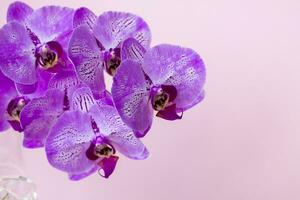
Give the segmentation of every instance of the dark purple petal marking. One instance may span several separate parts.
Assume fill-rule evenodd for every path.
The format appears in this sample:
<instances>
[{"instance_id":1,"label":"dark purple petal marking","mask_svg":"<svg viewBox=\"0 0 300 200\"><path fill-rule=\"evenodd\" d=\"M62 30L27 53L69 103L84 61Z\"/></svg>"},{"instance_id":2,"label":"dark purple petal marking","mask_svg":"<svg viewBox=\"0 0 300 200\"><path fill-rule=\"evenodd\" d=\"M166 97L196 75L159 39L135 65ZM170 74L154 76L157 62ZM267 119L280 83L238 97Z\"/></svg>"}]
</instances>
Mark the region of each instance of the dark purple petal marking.
<instances>
[{"instance_id":1,"label":"dark purple petal marking","mask_svg":"<svg viewBox=\"0 0 300 200\"><path fill-rule=\"evenodd\" d=\"M98 172L99 174L100 175L105 178L109 178L109 177L113 172L115 169L117 162L119 158L118 156L110 156L109 158L105 158L101 160L98 164L101 168ZM103 173L101 172L103 169Z\"/></svg>"},{"instance_id":2,"label":"dark purple petal marking","mask_svg":"<svg viewBox=\"0 0 300 200\"><path fill-rule=\"evenodd\" d=\"M5 25L0 31L0 67L3 74L15 82L20 84L29 85L35 84L37 80L35 68L35 62L34 51L35 47L30 38L25 27L17 22L14 21Z\"/></svg>"},{"instance_id":3,"label":"dark purple petal marking","mask_svg":"<svg viewBox=\"0 0 300 200\"><path fill-rule=\"evenodd\" d=\"M151 33L149 28L145 21L140 17L129 13L121 12L106 12L99 16L97 20L93 31L95 36L102 44L106 50L113 49L119 46L124 41L129 38L135 38L145 49L149 48L151 40Z\"/></svg>"},{"instance_id":4,"label":"dark purple petal marking","mask_svg":"<svg viewBox=\"0 0 300 200\"><path fill-rule=\"evenodd\" d=\"M113 80L112 93L113 99L116 107L123 121L130 127L136 131L144 132L152 124L153 114L153 109L151 104L150 93L150 86L146 79L144 74L139 63L131 60L125 60L120 66Z\"/></svg>"},{"instance_id":5,"label":"dark purple petal marking","mask_svg":"<svg viewBox=\"0 0 300 200\"><path fill-rule=\"evenodd\" d=\"M203 94L203 88L205 81L206 73L204 64L202 60L198 54L194 51L192 49L184 48L178 46L163 44L164 45L159 45L152 48L145 54L143 65L143 69L145 70L145 73L149 75L154 84L158 86L163 85L172 85L176 88L177 92L176 99L172 102L176 103L178 109L179 108L185 110L195 105L201 101L200 94Z\"/></svg>"},{"instance_id":6,"label":"dark purple petal marking","mask_svg":"<svg viewBox=\"0 0 300 200\"><path fill-rule=\"evenodd\" d=\"M8 8L7 15L7 22L16 21L21 22L19 23L24 23L33 12L33 9L25 3L18 1L15 2L10 4Z\"/></svg>"},{"instance_id":7,"label":"dark purple petal marking","mask_svg":"<svg viewBox=\"0 0 300 200\"><path fill-rule=\"evenodd\" d=\"M156 116L167 120L172 120L170 121L175 120L182 119L183 115L183 110L179 111L179 110L180 109L176 108L176 104L173 104L167 107L162 110L159 111L156 115Z\"/></svg>"},{"instance_id":8,"label":"dark purple petal marking","mask_svg":"<svg viewBox=\"0 0 300 200\"><path fill-rule=\"evenodd\" d=\"M80 110L80 111L88 113L91 107L96 104L96 100L93 97L92 91L91 91L89 87L80 87L73 92L72 97L72 109L75 110Z\"/></svg>"},{"instance_id":9,"label":"dark purple petal marking","mask_svg":"<svg viewBox=\"0 0 300 200\"><path fill-rule=\"evenodd\" d=\"M68 50L70 58L74 64L79 78L81 80L90 87L93 92L94 96L99 96L105 91L105 87L103 71L103 60L101 56L101 51L97 44L96 40L90 31L87 26L80 26L74 30L72 37L69 44L69 50Z\"/></svg>"},{"instance_id":10,"label":"dark purple petal marking","mask_svg":"<svg viewBox=\"0 0 300 200\"><path fill-rule=\"evenodd\" d=\"M41 43L40 39L36 36L38 35L34 35L36 34L34 33L27 27L27 30L30 38L33 44L36 46L40 45Z\"/></svg>"},{"instance_id":11,"label":"dark purple petal marking","mask_svg":"<svg viewBox=\"0 0 300 200\"><path fill-rule=\"evenodd\" d=\"M125 60L130 59L136 61L140 63L142 63L144 56L145 52L146 54L146 49L135 39L133 38L129 38L123 42L121 49L121 60Z\"/></svg>"},{"instance_id":12,"label":"dark purple petal marking","mask_svg":"<svg viewBox=\"0 0 300 200\"><path fill-rule=\"evenodd\" d=\"M74 29L82 25L87 25L92 32L94 26L97 19L97 17L92 11L87 8L83 7L80 8L75 11L75 12L73 20L73 27Z\"/></svg>"}]
</instances>

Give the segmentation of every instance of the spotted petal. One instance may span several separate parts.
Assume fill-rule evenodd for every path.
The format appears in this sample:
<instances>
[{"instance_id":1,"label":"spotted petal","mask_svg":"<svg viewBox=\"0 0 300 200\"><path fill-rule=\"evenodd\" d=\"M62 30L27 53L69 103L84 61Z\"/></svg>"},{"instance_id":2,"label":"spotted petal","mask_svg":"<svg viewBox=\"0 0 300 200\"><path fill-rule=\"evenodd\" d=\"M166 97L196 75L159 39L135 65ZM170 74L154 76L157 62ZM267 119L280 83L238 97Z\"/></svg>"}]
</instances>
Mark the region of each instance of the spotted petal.
<instances>
[{"instance_id":1,"label":"spotted petal","mask_svg":"<svg viewBox=\"0 0 300 200\"><path fill-rule=\"evenodd\" d=\"M176 87L177 91L177 96L174 102L178 109L182 109L185 110L193 106L198 103L202 100L204 96L203 87L205 80L206 75L205 66L202 60L198 54L194 51L192 49L184 48L178 46L163 44L164 45L159 45L152 48L145 54L143 67L145 72L149 75L154 84L159 85L172 85Z\"/></svg>"},{"instance_id":2,"label":"spotted petal","mask_svg":"<svg viewBox=\"0 0 300 200\"><path fill-rule=\"evenodd\" d=\"M100 107L94 105L90 110L90 114L93 118L97 124L100 129L101 134L103 134L108 141L112 144L117 151L128 157L132 159L144 159L149 156L149 152L141 141L135 136L133 131L123 122L116 109L112 106L105 105Z\"/></svg>"},{"instance_id":3,"label":"spotted petal","mask_svg":"<svg viewBox=\"0 0 300 200\"><path fill-rule=\"evenodd\" d=\"M75 12L73 20L73 28L76 28L82 25L87 25L91 31L92 31L96 21L97 17L92 11L87 8L83 7L80 8L75 11Z\"/></svg>"},{"instance_id":4,"label":"spotted petal","mask_svg":"<svg viewBox=\"0 0 300 200\"><path fill-rule=\"evenodd\" d=\"M151 33L149 28L145 21L141 17L134 15L130 13L120 12L106 12L99 16L96 22L94 29L94 34L96 37L107 50L111 48L115 48L119 46L124 41L129 38L135 38L144 48L148 49L150 45L151 39Z\"/></svg>"},{"instance_id":5,"label":"spotted petal","mask_svg":"<svg viewBox=\"0 0 300 200\"><path fill-rule=\"evenodd\" d=\"M79 111L70 111L63 114L52 128L46 142L46 152L48 160L52 166L69 174L70 179L74 180L78 180L83 178L89 175L94 172L98 169L97 162L88 159L85 152L89 149L91 142L95 136L91 124L90 117L86 114Z\"/></svg>"},{"instance_id":6,"label":"spotted petal","mask_svg":"<svg viewBox=\"0 0 300 200\"><path fill-rule=\"evenodd\" d=\"M34 53L35 47L31 40L25 27L17 22L14 21L7 24L0 30L0 67L3 74L12 80L17 83L28 85L34 84L37 80L35 68L35 60Z\"/></svg>"},{"instance_id":7,"label":"spotted petal","mask_svg":"<svg viewBox=\"0 0 300 200\"><path fill-rule=\"evenodd\" d=\"M130 59L136 61L140 63L142 63L144 56L146 52L146 50L136 39L132 38L129 38L123 42L121 49L121 60L125 60Z\"/></svg>"},{"instance_id":8,"label":"spotted petal","mask_svg":"<svg viewBox=\"0 0 300 200\"><path fill-rule=\"evenodd\" d=\"M68 40L73 27L72 21L73 21L74 10L66 7L54 6L46 6L36 10L31 14L26 23L31 31L36 34L43 43L55 40ZM66 43L65 41L60 42L62 45Z\"/></svg>"},{"instance_id":9,"label":"spotted petal","mask_svg":"<svg viewBox=\"0 0 300 200\"><path fill-rule=\"evenodd\" d=\"M100 48L98 47L97 42L93 35L87 26L83 25L75 29L69 44L69 56L75 66L79 79L81 80L91 88L95 96L99 96L105 91L105 87L103 71L102 65L103 63L102 61Z\"/></svg>"},{"instance_id":10,"label":"spotted petal","mask_svg":"<svg viewBox=\"0 0 300 200\"><path fill-rule=\"evenodd\" d=\"M140 64L131 60L126 60L120 65L116 74L113 80L112 93L113 99L116 107L121 117L126 124L133 129L137 131L144 131L151 126L153 117L153 110L151 106L150 100L150 96L149 91L150 91L150 87L145 78L145 76L141 68Z\"/></svg>"},{"instance_id":11,"label":"spotted petal","mask_svg":"<svg viewBox=\"0 0 300 200\"><path fill-rule=\"evenodd\" d=\"M19 23L24 23L33 12L33 9L25 3L18 1L15 2L10 4L8 8L7 15L7 22L16 21L21 22Z\"/></svg>"},{"instance_id":12,"label":"spotted petal","mask_svg":"<svg viewBox=\"0 0 300 200\"><path fill-rule=\"evenodd\" d=\"M59 90L54 89L48 91L45 96L31 100L24 108L21 113L21 124L24 129L24 136L23 145L28 148L34 148L43 147L45 143L46 138L48 135L51 127L56 121L58 117L62 114L63 110L64 93Z\"/></svg>"}]
</instances>

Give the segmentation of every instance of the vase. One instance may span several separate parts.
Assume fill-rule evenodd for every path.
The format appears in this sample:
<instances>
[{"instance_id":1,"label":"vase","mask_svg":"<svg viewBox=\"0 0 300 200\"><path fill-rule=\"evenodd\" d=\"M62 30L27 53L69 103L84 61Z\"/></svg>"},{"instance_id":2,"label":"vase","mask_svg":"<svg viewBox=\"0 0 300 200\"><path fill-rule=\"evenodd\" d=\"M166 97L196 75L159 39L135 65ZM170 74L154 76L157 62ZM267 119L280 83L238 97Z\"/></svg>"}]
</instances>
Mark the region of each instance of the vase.
<instances>
[{"instance_id":1,"label":"vase","mask_svg":"<svg viewBox=\"0 0 300 200\"><path fill-rule=\"evenodd\" d=\"M22 152L22 135L9 129L8 131L0 133L0 200L37 200L36 186L26 175L26 171L24 167Z\"/></svg>"}]
</instances>

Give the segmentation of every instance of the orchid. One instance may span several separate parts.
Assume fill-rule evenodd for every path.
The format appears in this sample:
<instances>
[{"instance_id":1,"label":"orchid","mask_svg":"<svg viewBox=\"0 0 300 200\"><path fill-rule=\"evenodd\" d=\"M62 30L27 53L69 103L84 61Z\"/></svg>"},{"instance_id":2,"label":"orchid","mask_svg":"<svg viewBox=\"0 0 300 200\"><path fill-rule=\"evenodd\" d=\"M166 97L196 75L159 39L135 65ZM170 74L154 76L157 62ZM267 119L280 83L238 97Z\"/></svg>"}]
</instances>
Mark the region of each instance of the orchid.
<instances>
[{"instance_id":1,"label":"orchid","mask_svg":"<svg viewBox=\"0 0 300 200\"><path fill-rule=\"evenodd\" d=\"M135 61L131 60L127 60L123 62L114 78L112 89L112 95L117 110L125 123L132 128L143 133L140 137L144 136L151 127L153 116L153 112L157 111L156 116L169 120L181 119L183 111L187 110L201 101L204 97L204 92L203 87L205 80L205 67L203 62L199 55L193 50L177 46L164 44L153 47L146 53L142 65Z\"/></svg>"},{"instance_id":2,"label":"orchid","mask_svg":"<svg viewBox=\"0 0 300 200\"><path fill-rule=\"evenodd\" d=\"M135 160L142 160L149 157L149 151L140 139L150 131L153 121L153 115L168 120L177 120L182 118L183 112L193 107L204 99L204 87L206 76L206 71L204 63L200 56L194 50L174 45L164 44L150 47L152 37L149 26L141 17L131 13L112 11L104 12L98 16L86 7L75 9L57 6L46 6L35 9L22 2L17 1L9 5L7 16L7 23L0 30L0 132L6 131L10 127L19 132L23 133L23 146L27 148L40 148L44 147L48 161L54 168L66 172L71 180L80 180L96 172L105 178L110 177L116 167L120 154ZM112 76L113 82L112 87L106 87L104 75L104 70Z\"/></svg>"},{"instance_id":3,"label":"orchid","mask_svg":"<svg viewBox=\"0 0 300 200\"><path fill-rule=\"evenodd\" d=\"M52 128L46 142L46 151L48 160L52 166L68 173L70 180L79 180L93 173L98 170L102 170L101 175L107 179L115 169L118 158L115 154L119 152L132 159L143 159L147 158L149 154L147 149L138 138L136 138L132 130L126 125L122 121L114 107L107 104L105 99L96 101L92 97L92 93L89 88L84 87L78 89L73 99L73 103L75 110L66 112L59 118L57 122ZM77 101L79 97L82 101Z\"/></svg>"},{"instance_id":4,"label":"orchid","mask_svg":"<svg viewBox=\"0 0 300 200\"><path fill-rule=\"evenodd\" d=\"M75 11L73 23L74 27L74 31L69 44L69 56L74 64L79 77L82 80L91 87L95 96L104 91L105 86L103 76L103 67L110 75L114 75L121 62L129 57L139 59L141 59L147 49L150 47L151 35L149 27L143 19L133 14L120 12L108 12L104 13L97 18L95 14L87 8L80 8Z\"/></svg>"},{"instance_id":5,"label":"orchid","mask_svg":"<svg viewBox=\"0 0 300 200\"><path fill-rule=\"evenodd\" d=\"M21 2L15 2L9 7L7 17L8 23L1 28L0 33L0 68L3 74L16 83L24 93L31 93L35 91L38 83L42 82L46 79L40 71L43 70L48 72L55 73L62 70L69 69L73 67L67 56L65 49L68 43L70 35L72 32L72 20L74 12L73 9L56 6L47 6L34 10L27 5Z\"/></svg>"}]
</instances>

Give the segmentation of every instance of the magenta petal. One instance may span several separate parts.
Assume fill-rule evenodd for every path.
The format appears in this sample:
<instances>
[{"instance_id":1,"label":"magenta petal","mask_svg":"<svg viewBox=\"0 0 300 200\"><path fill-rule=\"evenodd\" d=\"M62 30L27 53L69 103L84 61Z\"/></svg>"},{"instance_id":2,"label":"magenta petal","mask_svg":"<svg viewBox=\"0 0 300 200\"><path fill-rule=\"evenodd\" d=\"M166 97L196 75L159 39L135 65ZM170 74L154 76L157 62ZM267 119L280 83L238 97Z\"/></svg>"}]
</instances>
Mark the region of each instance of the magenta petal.
<instances>
[{"instance_id":1,"label":"magenta petal","mask_svg":"<svg viewBox=\"0 0 300 200\"><path fill-rule=\"evenodd\" d=\"M87 26L83 25L75 29L69 44L69 56L75 66L79 79L89 86L93 92L95 96L100 96L105 90L105 85L102 65L103 61L101 56L101 52L96 40Z\"/></svg>"},{"instance_id":2,"label":"magenta petal","mask_svg":"<svg viewBox=\"0 0 300 200\"><path fill-rule=\"evenodd\" d=\"M59 90L54 89L52 90L48 90L45 96L40 98L32 99L24 108L21 113L20 117L22 126L24 129L24 138L23 145L28 148L34 148L43 147L52 125L56 122L57 118L61 115L63 111L63 107L64 93Z\"/></svg>"},{"instance_id":3,"label":"magenta petal","mask_svg":"<svg viewBox=\"0 0 300 200\"><path fill-rule=\"evenodd\" d=\"M131 60L127 60L122 62L117 71L116 75L114 76L112 88L112 94L115 105L123 121L130 127L136 131L144 132L152 124L153 114L153 109L151 105L150 98L150 92L149 94L150 87L146 80L140 64Z\"/></svg>"},{"instance_id":4,"label":"magenta petal","mask_svg":"<svg viewBox=\"0 0 300 200\"><path fill-rule=\"evenodd\" d=\"M114 156L110 156L109 158L105 158L101 160L98 164L104 172L104 174L100 174L100 171L99 174L105 178L109 178L109 177L113 172L116 166L117 162L119 158L120 157Z\"/></svg>"},{"instance_id":5,"label":"magenta petal","mask_svg":"<svg viewBox=\"0 0 300 200\"><path fill-rule=\"evenodd\" d=\"M15 85L17 90L20 94L27 95L25 94L30 94L34 93L37 89L38 85L38 82L34 83L36 84L30 85L24 85L15 83L17 84Z\"/></svg>"},{"instance_id":6,"label":"magenta petal","mask_svg":"<svg viewBox=\"0 0 300 200\"><path fill-rule=\"evenodd\" d=\"M26 95L27 97L31 99L39 97L44 96L48 88L48 84L50 80L54 75L54 74L48 72L40 68L37 68L37 78L38 80L35 84L31 85L24 85L15 83L16 87L16 88L20 94Z\"/></svg>"},{"instance_id":7,"label":"magenta petal","mask_svg":"<svg viewBox=\"0 0 300 200\"><path fill-rule=\"evenodd\" d=\"M48 86L49 88L58 89L62 91L66 91L64 90L67 89L74 90L76 86L80 84L80 82L77 77L76 73L73 71L66 71L59 73L52 77L49 82Z\"/></svg>"},{"instance_id":8,"label":"magenta petal","mask_svg":"<svg viewBox=\"0 0 300 200\"><path fill-rule=\"evenodd\" d=\"M14 82L10 80L10 79L3 75L1 71L0 72L0 81L1 85L0 90L0 97L1 95L0 102L0 132L7 130L10 126L7 120L8 120L8 118L7 107L10 101L16 97L18 96L17 91L16 91Z\"/></svg>"},{"instance_id":9,"label":"magenta petal","mask_svg":"<svg viewBox=\"0 0 300 200\"><path fill-rule=\"evenodd\" d=\"M163 110L159 111L156 115L156 116L164 119L173 121L174 120L182 119L183 114L183 110L181 108L181 112L180 109L176 108L176 104L172 104L174 105L171 105L167 107Z\"/></svg>"},{"instance_id":10,"label":"magenta petal","mask_svg":"<svg viewBox=\"0 0 300 200\"><path fill-rule=\"evenodd\" d=\"M19 23L24 23L31 14L32 14L33 10L31 7L24 3L19 1L17 1L15 2L10 4L8 8L7 15L7 22L16 21L21 22Z\"/></svg>"},{"instance_id":11,"label":"magenta petal","mask_svg":"<svg viewBox=\"0 0 300 200\"><path fill-rule=\"evenodd\" d=\"M35 60L34 53L35 47L31 40L25 27L17 22L14 21L3 26L3 27L0 31L0 67L4 75L8 77L15 82L21 84L28 85L32 85L37 81L35 67Z\"/></svg>"},{"instance_id":12,"label":"magenta petal","mask_svg":"<svg viewBox=\"0 0 300 200\"><path fill-rule=\"evenodd\" d=\"M142 131L134 131L135 136L138 138L142 138L143 137L150 131L152 124L150 125L149 126L146 130Z\"/></svg>"},{"instance_id":13,"label":"magenta petal","mask_svg":"<svg viewBox=\"0 0 300 200\"><path fill-rule=\"evenodd\" d=\"M143 66L146 74L148 75L155 85L172 85L176 87L177 92L177 96L173 103L175 103L178 108L185 110L195 105L200 102L201 98L199 98L203 92L203 87L205 82L206 74L205 66L202 60L198 54L194 51L192 49L184 48L178 46L163 44L164 45L159 45L152 48L145 54Z\"/></svg>"},{"instance_id":14,"label":"magenta petal","mask_svg":"<svg viewBox=\"0 0 300 200\"><path fill-rule=\"evenodd\" d=\"M142 63L144 56L145 52L146 54L146 49L135 39L133 38L129 38L123 42L121 49L121 60L131 59L132 60L136 61L140 63Z\"/></svg>"},{"instance_id":15,"label":"magenta petal","mask_svg":"<svg viewBox=\"0 0 300 200\"><path fill-rule=\"evenodd\" d=\"M49 162L52 166L69 174L70 179L74 180L78 180L83 178L89 175L99 168L97 165L97 161L92 161L87 158L86 152L90 146L91 141L93 141L95 137L93 130L91 126L90 116L79 111L70 111L64 113L58 120L51 130L46 142L46 146L45 146L47 157Z\"/></svg>"},{"instance_id":16,"label":"magenta petal","mask_svg":"<svg viewBox=\"0 0 300 200\"><path fill-rule=\"evenodd\" d=\"M75 172L70 172L68 175L70 180L74 181L78 181L84 178L89 176L90 175L94 173L98 170L99 170L99 166L95 166L88 169L88 170L77 172L73 173Z\"/></svg>"},{"instance_id":17,"label":"magenta petal","mask_svg":"<svg viewBox=\"0 0 300 200\"><path fill-rule=\"evenodd\" d=\"M100 129L101 133L110 144L119 152L128 157L132 159L139 159L137 160L145 159L149 154L145 154L146 148L139 138L135 136L133 131L122 121L118 113L114 107L106 105L99 107L94 105L90 110L90 114L97 124Z\"/></svg>"},{"instance_id":18,"label":"magenta petal","mask_svg":"<svg viewBox=\"0 0 300 200\"><path fill-rule=\"evenodd\" d=\"M75 12L73 20L73 28L77 28L79 26L84 25L84 24L88 26L91 31L92 31L94 26L97 19L97 17L92 11L87 8L83 7L80 8L75 11Z\"/></svg>"},{"instance_id":19,"label":"magenta petal","mask_svg":"<svg viewBox=\"0 0 300 200\"><path fill-rule=\"evenodd\" d=\"M48 88L48 86L50 79L55 75L52 73L50 73L40 68L37 68L37 73L38 83L36 91L32 94L28 95L29 98L34 98L44 96Z\"/></svg>"},{"instance_id":20,"label":"magenta petal","mask_svg":"<svg viewBox=\"0 0 300 200\"><path fill-rule=\"evenodd\" d=\"M135 38L145 49L149 48L151 40L151 33L149 28L145 21L141 17L134 15L130 13L120 12L113 12L109 11L111 12L106 12L99 16L96 22L94 29L94 34L95 36L107 50L111 48L115 48L128 38Z\"/></svg>"},{"instance_id":21,"label":"magenta petal","mask_svg":"<svg viewBox=\"0 0 300 200\"><path fill-rule=\"evenodd\" d=\"M97 165L97 161L93 161L89 160L86 156L86 152L90 146L91 140L92 142L95 136L91 124L90 117L86 114L79 111L70 111L64 113L58 120L51 130L46 142L46 151L48 160L52 166L60 170L67 172L72 180L77 180L86 176L95 171L95 166Z\"/></svg>"},{"instance_id":22,"label":"magenta petal","mask_svg":"<svg viewBox=\"0 0 300 200\"><path fill-rule=\"evenodd\" d=\"M107 91L106 91L99 97L101 98L97 99L97 102L96 102L99 107L100 105L100 107L105 105L114 106L114 104L111 93Z\"/></svg>"},{"instance_id":23,"label":"magenta petal","mask_svg":"<svg viewBox=\"0 0 300 200\"><path fill-rule=\"evenodd\" d=\"M72 31L73 26L72 22L73 20L74 10L66 7L54 6L45 6L34 11L30 16L26 22L30 30L36 34L40 39L43 43L55 40L61 36L62 35L64 35L64 40L68 34Z\"/></svg>"}]
</instances>

